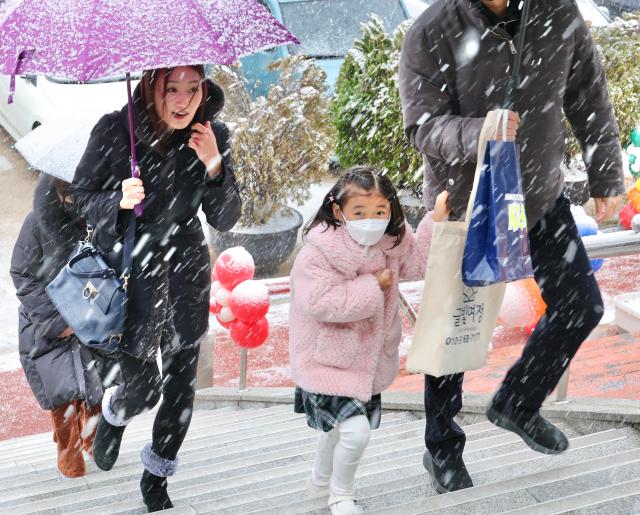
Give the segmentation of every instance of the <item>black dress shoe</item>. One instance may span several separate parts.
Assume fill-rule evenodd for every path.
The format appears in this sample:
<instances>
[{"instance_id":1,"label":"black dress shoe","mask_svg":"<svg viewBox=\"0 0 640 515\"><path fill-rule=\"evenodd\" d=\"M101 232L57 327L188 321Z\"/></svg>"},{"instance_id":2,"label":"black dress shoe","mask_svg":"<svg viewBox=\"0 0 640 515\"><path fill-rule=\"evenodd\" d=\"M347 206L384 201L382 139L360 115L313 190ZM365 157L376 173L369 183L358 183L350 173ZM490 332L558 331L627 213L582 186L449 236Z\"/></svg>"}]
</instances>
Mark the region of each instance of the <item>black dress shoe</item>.
<instances>
[{"instance_id":1,"label":"black dress shoe","mask_svg":"<svg viewBox=\"0 0 640 515\"><path fill-rule=\"evenodd\" d=\"M513 432L520 436L531 449L544 454L558 454L563 452L568 448L569 444L567 439L563 432L545 419L537 412L509 410L503 409L492 402L487 409L486 416L494 424L500 427Z\"/></svg>"},{"instance_id":2,"label":"black dress shoe","mask_svg":"<svg viewBox=\"0 0 640 515\"><path fill-rule=\"evenodd\" d=\"M100 415L98 425L93 443L93 454L94 460L97 466L104 471L111 470L115 463L118 457L123 434L126 426L116 426L112 425L105 419L103 415Z\"/></svg>"},{"instance_id":3,"label":"black dress shoe","mask_svg":"<svg viewBox=\"0 0 640 515\"><path fill-rule=\"evenodd\" d=\"M140 483L140 487L144 502L149 512L155 512L173 508L174 507L167 493L167 481L166 477L156 476L145 469Z\"/></svg>"},{"instance_id":4,"label":"black dress shoe","mask_svg":"<svg viewBox=\"0 0 640 515\"><path fill-rule=\"evenodd\" d=\"M431 475L433 485L438 493L447 493L467 488L473 487L473 483L470 477L462 458L451 460L441 460L433 459L428 449L424 454L423 459L423 464L425 468Z\"/></svg>"}]
</instances>

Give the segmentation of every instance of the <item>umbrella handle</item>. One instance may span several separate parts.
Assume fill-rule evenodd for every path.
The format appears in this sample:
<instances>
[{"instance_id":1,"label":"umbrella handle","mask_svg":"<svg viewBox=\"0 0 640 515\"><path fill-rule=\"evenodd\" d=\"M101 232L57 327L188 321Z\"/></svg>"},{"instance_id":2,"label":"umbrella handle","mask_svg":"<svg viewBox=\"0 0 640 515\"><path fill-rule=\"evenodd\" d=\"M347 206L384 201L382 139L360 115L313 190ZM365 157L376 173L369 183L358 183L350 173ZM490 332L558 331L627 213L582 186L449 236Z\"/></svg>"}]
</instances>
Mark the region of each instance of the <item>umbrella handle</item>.
<instances>
[{"instance_id":1,"label":"umbrella handle","mask_svg":"<svg viewBox=\"0 0 640 515\"><path fill-rule=\"evenodd\" d=\"M131 155L131 175L134 179L140 177L140 171L137 160L137 156L135 142L134 126L133 105L131 89L131 80L130 73L126 73L127 90L128 100L128 108L129 128ZM134 212L137 218L143 214L143 202L141 202L134 207Z\"/></svg>"}]
</instances>

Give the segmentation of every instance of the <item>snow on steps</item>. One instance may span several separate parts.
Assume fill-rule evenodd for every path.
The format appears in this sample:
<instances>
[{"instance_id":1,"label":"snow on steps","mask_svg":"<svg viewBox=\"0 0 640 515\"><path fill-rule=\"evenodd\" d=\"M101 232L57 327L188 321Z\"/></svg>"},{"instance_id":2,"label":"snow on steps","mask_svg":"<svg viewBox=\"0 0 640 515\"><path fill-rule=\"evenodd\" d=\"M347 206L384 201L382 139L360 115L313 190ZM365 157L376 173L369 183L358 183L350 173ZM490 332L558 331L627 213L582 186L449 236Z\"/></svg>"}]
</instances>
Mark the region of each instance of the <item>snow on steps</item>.
<instances>
[{"instance_id":1,"label":"snow on steps","mask_svg":"<svg viewBox=\"0 0 640 515\"><path fill-rule=\"evenodd\" d=\"M469 490L437 496L422 465L424 421L404 412L384 414L381 429L374 433L359 470L357 481L359 498L367 512L393 514L436 513L496 513L501 512L535 514L567 512L578 513L640 513L640 435L631 428L612 429L582 436L563 426L571 438L570 450L559 456L544 456L530 450L514 435L485 422L464 426L468 437L465 453L466 463L476 486ZM201 513L232 514L256 513L274 515L299 514L327 514L326 498L311 499L303 492L314 455L317 433L306 427L304 417L293 413L290 404L262 409L233 410L229 408L195 411L191 428L181 452L178 474L169 480L169 491L176 507L166 514ZM49 433L0 442L0 514L63 513L88 514L145 513L140 497L138 484L142 469L138 456L140 448L149 441L154 412L138 417L126 430L118 464L111 472L100 472L92 465L84 478L60 480L55 463L55 448Z\"/></svg>"}]
</instances>

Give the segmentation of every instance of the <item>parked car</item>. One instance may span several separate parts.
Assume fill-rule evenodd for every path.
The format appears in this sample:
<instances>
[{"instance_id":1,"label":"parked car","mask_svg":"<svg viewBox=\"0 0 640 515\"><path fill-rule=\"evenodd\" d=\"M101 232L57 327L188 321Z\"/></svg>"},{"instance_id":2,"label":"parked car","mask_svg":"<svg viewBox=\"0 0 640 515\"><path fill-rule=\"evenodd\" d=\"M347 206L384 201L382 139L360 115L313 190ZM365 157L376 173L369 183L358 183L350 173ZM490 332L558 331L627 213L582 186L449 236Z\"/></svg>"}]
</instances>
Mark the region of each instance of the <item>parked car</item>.
<instances>
[{"instance_id":1,"label":"parked car","mask_svg":"<svg viewBox=\"0 0 640 515\"><path fill-rule=\"evenodd\" d=\"M72 122L76 113L82 113L83 120L94 113L98 116L121 108L127 101L126 84L123 76L111 77L83 84L59 78L30 75L16 76L16 88L12 105L7 103L10 77L0 75L0 102L0 124L9 134L16 141L38 126L48 121L56 121L65 118Z\"/></svg>"},{"instance_id":2,"label":"parked car","mask_svg":"<svg viewBox=\"0 0 640 515\"><path fill-rule=\"evenodd\" d=\"M387 30L393 30L398 24L410 18L410 14L403 0L258 0L300 40L302 44L284 46L268 51L241 58L244 73L255 96L265 94L270 84L277 80L277 72L268 72L268 65L274 61L295 54L303 54L315 59L317 64L327 73L327 82L332 90L345 55L352 46L355 39L361 35L361 24L367 22L371 12L378 15L384 20Z\"/></svg>"},{"instance_id":3,"label":"parked car","mask_svg":"<svg viewBox=\"0 0 640 515\"><path fill-rule=\"evenodd\" d=\"M640 11L640 0L598 0L598 3L604 7L610 12L611 16L620 16L624 13L629 12L636 12Z\"/></svg>"}]
</instances>

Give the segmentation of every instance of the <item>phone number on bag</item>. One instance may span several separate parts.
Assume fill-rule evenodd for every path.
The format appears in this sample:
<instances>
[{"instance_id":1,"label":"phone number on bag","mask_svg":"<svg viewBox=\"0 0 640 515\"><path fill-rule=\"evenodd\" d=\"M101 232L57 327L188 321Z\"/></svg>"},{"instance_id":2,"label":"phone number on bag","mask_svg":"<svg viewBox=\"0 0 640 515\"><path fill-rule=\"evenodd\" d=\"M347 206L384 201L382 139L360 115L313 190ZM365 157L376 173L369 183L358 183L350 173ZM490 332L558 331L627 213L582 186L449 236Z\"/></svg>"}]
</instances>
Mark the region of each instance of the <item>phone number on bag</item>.
<instances>
[{"instance_id":1,"label":"phone number on bag","mask_svg":"<svg viewBox=\"0 0 640 515\"><path fill-rule=\"evenodd\" d=\"M477 343L480 341L480 332L477 333L464 335L453 337L448 337L446 340L446 345L459 345Z\"/></svg>"}]
</instances>

